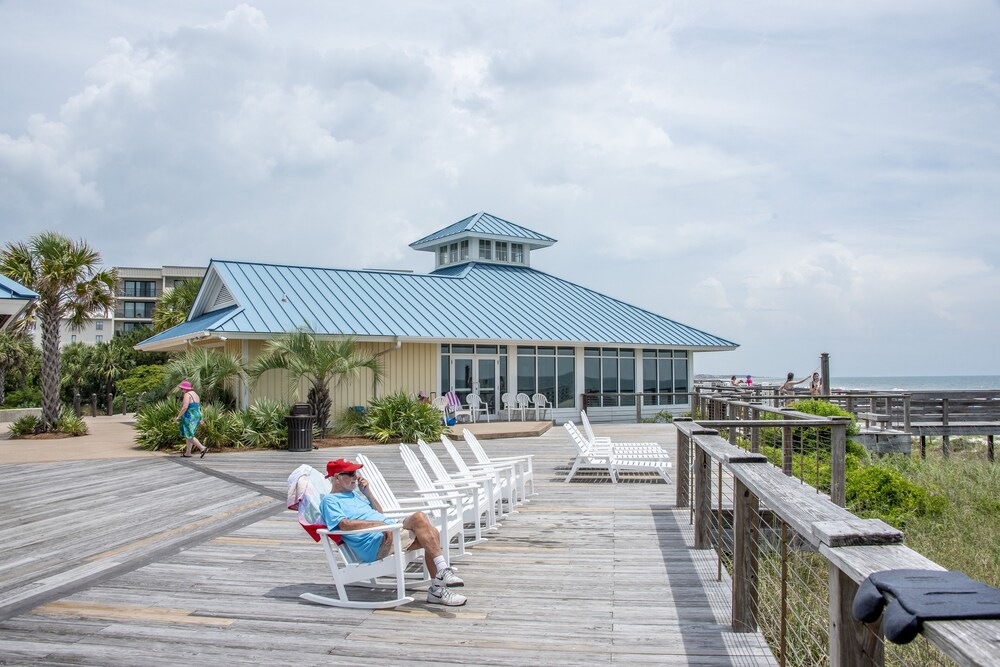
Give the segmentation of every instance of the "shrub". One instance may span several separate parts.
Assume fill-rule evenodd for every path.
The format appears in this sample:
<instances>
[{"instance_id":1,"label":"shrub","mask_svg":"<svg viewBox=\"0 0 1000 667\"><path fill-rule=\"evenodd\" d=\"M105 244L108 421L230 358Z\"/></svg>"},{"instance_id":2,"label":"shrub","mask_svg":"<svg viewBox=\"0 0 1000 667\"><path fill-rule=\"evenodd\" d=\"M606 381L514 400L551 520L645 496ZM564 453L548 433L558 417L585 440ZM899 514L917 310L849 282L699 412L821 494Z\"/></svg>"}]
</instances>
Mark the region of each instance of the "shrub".
<instances>
[{"instance_id":1,"label":"shrub","mask_svg":"<svg viewBox=\"0 0 1000 667\"><path fill-rule=\"evenodd\" d=\"M848 476L846 482L846 496L849 509L860 516L877 517L899 528L903 528L911 517L940 514L947 507L947 501L943 496L929 491L910 481L894 468L878 465L873 465L855 469Z\"/></svg>"},{"instance_id":2,"label":"shrub","mask_svg":"<svg viewBox=\"0 0 1000 667\"><path fill-rule=\"evenodd\" d=\"M28 435L33 435L39 432L41 424L40 418L34 415L27 415L14 421L9 427L9 431L11 439L16 439Z\"/></svg>"},{"instance_id":3,"label":"shrub","mask_svg":"<svg viewBox=\"0 0 1000 667\"><path fill-rule=\"evenodd\" d=\"M201 408L203 421L196 434L200 441L207 447L215 447L219 448L237 446L242 432L242 425L237 413L224 410L210 404L202 404Z\"/></svg>"},{"instance_id":4,"label":"shrub","mask_svg":"<svg viewBox=\"0 0 1000 667\"><path fill-rule=\"evenodd\" d=\"M166 376L166 367L161 365L137 366L129 372L128 376L116 383L117 390L120 395L125 394L128 398L129 407L134 408L136 394L144 394L144 401L156 401L164 399L169 392L165 386Z\"/></svg>"},{"instance_id":5,"label":"shrub","mask_svg":"<svg viewBox=\"0 0 1000 667\"><path fill-rule=\"evenodd\" d=\"M365 422L365 414L363 411L355 410L354 407L349 407L343 411L339 417L335 420L333 431L337 434L345 435L346 434L360 434L362 431L362 427Z\"/></svg>"},{"instance_id":6,"label":"shrub","mask_svg":"<svg viewBox=\"0 0 1000 667\"><path fill-rule=\"evenodd\" d=\"M362 433L380 442L387 442L392 439L399 439L405 442L415 442L418 437L428 440L437 439L444 430L439 411L430 404L422 403L405 392L400 392L373 400L368 407L361 429Z\"/></svg>"},{"instance_id":7,"label":"shrub","mask_svg":"<svg viewBox=\"0 0 1000 667\"><path fill-rule=\"evenodd\" d=\"M674 418L670 412L666 410L661 410L652 417L642 419L643 423L672 423Z\"/></svg>"},{"instance_id":8,"label":"shrub","mask_svg":"<svg viewBox=\"0 0 1000 667\"><path fill-rule=\"evenodd\" d=\"M52 431L62 433L73 436L81 436L88 434L88 429L82 418L77 417L71 408L64 407L60 416L54 425Z\"/></svg>"},{"instance_id":9,"label":"shrub","mask_svg":"<svg viewBox=\"0 0 1000 667\"><path fill-rule=\"evenodd\" d=\"M243 418L242 422L243 430L239 440L240 445L255 448L281 448L287 445L287 425L285 418L289 412L289 406L281 401L262 399L256 402L245 412L239 413Z\"/></svg>"},{"instance_id":10,"label":"shrub","mask_svg":"<svg viewBox=\"0 0 1000 667\"><path fill-rule=\"evenodd\" d=\"M12 409L32 407L40 407L41 403L41 392L39 388L33 387L25 387L27 388L11 391L6 393L3 407Z\"/></svg>"},{"instance_id":11,"label":"shrub","mask_svg":"<svg viewBox=\"0 0 1000 667\"><path fill-rule=\"evenodd\" d=\"M137 441L142 448L155 451L165 447L173 447L182 442L177 423L173 421L180 409L181 403L176 397L143 406L136 419Z\"/></svg>"}]
</instances>

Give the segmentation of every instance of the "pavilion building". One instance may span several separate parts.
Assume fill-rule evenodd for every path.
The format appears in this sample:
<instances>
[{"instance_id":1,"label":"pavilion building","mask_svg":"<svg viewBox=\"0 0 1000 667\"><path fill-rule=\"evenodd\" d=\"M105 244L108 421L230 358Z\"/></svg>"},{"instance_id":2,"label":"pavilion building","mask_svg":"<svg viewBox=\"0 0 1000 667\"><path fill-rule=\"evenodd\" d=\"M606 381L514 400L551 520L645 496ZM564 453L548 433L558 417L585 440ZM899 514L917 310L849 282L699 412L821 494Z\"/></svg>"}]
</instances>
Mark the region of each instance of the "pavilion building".
<instances>
[{"instance_id":1,"label":"pavilion building","mask_svg":"<svg viewBox=\"0 0 1000 667\"><path fill-rule=\"evenodd\" d=\"M377 388L366 377L331 389L335 415L349 406L366 405L374 395L400 391L442 394L452 389L462 397L474 391L497 413L503 393L544 394L553 406L553 419L569 419L585 406L598 418L635 417L637 399L645 417L665 409L675 413L688 411L695 353L736 349L734 343L533 268L531 253L552 245L556 240L482 211L413 242L410 247L435 254L435 270L426 274L398 271L338 269L212 260L187 321L140 343L137 348L150 351L179 351L191 346L214 347L239 356L248 368L272 338L305 325L321 336L348 336L382 355L386 373ZM289 400L287 378L282 371L268 371L256 384L239 388L243 405L261 396Z\"/></svg>"}]
</instances>

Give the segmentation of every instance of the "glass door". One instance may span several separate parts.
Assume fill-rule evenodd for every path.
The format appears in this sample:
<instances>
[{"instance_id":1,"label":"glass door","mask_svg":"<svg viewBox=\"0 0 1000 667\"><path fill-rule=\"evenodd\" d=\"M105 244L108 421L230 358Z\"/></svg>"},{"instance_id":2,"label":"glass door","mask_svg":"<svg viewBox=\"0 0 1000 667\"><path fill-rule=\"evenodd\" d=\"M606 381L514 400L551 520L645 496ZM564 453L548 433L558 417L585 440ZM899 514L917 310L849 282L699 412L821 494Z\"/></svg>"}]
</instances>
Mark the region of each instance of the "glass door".
<instances>
[{"instance_id":1,"label":"glass door","mask_svg":"<svg viewBox=\"0 0 1000 667\"><path fill-rule=\"evenodd\" d=\"M497 382L499 361L498 358L489 358L477 357L477 372L475 380L477 384L479 395L488 406L490 415L497 415L498 395L498 389Z\"/></svg>"},{"instance_id":2,"label":"glass door","mask_svg":"<svg viewBox=\"0 0 1000 667\"><path fill-rule=\"evenodd\" d=\"M475 379L473 374L475 366L473 357L461 357L457 356L452 358L452 390L456 393L463 405L466 403L466 396L473 391Z\"/></svg>"}]
</instances>

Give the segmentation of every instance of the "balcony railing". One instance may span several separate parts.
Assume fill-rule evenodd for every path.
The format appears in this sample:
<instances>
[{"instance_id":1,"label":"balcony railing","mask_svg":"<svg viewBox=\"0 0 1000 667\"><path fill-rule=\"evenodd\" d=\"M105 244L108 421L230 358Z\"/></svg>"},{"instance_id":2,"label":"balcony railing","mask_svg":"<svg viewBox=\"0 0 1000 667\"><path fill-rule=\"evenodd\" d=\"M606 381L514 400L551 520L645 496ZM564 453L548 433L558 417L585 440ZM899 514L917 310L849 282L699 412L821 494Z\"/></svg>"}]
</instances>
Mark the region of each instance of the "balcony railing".
<instances>
[{"instance_id":1,"label":"balcony railing","mask_svg":"<svg viewBox=\"0 0 1000 667\"><path fill-rule=\"evenodd\" d=\"M147 288L117 288L115 291L115 295L119 297L132 298L157 298L162 291L155 287L149 287Z\"/></svg>"}]
</instances>

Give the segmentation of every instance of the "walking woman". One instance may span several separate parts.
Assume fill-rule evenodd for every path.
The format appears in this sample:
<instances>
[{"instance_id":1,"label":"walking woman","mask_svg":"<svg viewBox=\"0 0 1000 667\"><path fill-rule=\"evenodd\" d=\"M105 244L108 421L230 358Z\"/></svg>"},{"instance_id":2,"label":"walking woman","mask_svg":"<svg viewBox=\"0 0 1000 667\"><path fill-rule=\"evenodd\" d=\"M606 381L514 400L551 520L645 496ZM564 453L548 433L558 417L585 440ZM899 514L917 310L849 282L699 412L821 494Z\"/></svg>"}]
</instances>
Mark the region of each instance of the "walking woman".
<instances>
[{"instance_id":1,"label":"walking woman","mask_svg":"<svg viewBox=\"0 0 1000 667\"><path fill-rule=\"evenodd\" d=\"M197 428L203 421L200 406L200 398L189 381L183 381L178 385L177 389L183 392L183 400L180 412L174 420L179 423L180 435L186 439L186 448L183 457L190 458L193 444L197 445L202 459L208 450L195 436Z\"/></svg>"}]
</instances>

